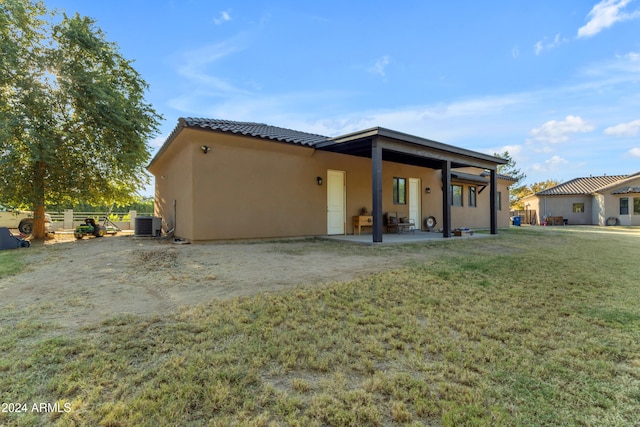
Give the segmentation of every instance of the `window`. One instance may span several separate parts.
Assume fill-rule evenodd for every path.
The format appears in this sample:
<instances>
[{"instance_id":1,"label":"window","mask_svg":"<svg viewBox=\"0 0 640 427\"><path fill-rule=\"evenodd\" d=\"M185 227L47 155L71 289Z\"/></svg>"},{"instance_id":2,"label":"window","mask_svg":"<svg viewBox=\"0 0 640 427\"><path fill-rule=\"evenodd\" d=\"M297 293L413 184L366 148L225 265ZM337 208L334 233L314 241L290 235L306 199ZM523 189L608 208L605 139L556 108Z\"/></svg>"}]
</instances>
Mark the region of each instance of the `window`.
<instances>
[{"instance_id":1,"label":"window","mask_svg":"<svg viewBox=\"0 0 640 427\"><path fill-rule=\"evenodd\" d=\"M406 178L399 178L393 177L393 204L406 204Z\"/></svg>"},{"instance_id":2,"label":"window","mask_svg":"<svg viewBox=\"0 0 640 427\"><path fill-rule=\"evenodd\" d=\"M502 193L498 191L497 194L496 202L497 204L497 210L502 210L501 194Z\"/></svg>"},{"instance_id":3,"label":"window","mask_svg":"<svg viewBox=\"0 0 640 427\"><path fill-rule=\"evenodd\" d=\"M628 215L629 213L629 199L627 198L622 198L620 199L620 203L619 214L622 215Z\"/></svg>"},{"instance_id":4,"label":"window","mask_svg":"<svg viewBox=\"0 0 640 427\"><path fill-rule=\"evenodd\" d=\"M575 213L584 213L584 203L574 203L573 205L572 212Z\"/></svg>"},{"instance_id":5,"label":"window","mask_svg":"<svg viewBox=\"0 0 640 427\"><path fill-rule=\"evenodd\" d=\"M471 207L476 207L476 187L474 186L470 186L469 189L469 204L467 204Z\"/></svg>"},{"instance_id":6,"label":"window","mask_svg":"<svg viewBox=\"0 0 640 427\"><path fill-rule=\"evenodd\" d=\"M454 206L463 206L463 202L462 204L463 198L463 190L462 186L458 185L451 185L451 205Z\"/></svg>"},{"instance_id":7,"label":"window","mask_svg":"<svg viewBox=\"0 0 640 427\"><path fill-rule=\"evenodd\" d=\"M640 215L640 198L634 198L634 215Z\"/></svg>"}]
</instances>

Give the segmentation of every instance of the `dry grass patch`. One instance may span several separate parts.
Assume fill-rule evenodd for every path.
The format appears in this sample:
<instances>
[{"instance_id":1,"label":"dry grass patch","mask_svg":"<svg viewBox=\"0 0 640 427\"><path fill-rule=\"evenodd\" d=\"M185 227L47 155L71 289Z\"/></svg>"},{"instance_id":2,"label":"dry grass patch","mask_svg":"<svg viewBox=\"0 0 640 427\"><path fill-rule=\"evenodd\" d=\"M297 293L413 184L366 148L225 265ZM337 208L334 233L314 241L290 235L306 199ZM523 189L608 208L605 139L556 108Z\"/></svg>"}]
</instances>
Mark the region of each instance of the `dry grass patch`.
<instances>
[{"instance_id":1,"label":"dry grass patch","mask_svg":"<svg viewBox=\"0 0 640 427\"><path fill-rule=\"evenodd\" d=\"M627 260L640 257L637 236L581 233L570 230L542 230L525 229L501 233L497 238L411 245L412 259L406 266L358 281L200 305L166 317L120 317L85 330L80 338L55 337L55 330L34 320L0 330L0 388L6 401L67 401L73 409L65 414L0 414L0 423L119 426L188 424L221 426L226 425L362 426L391 425L634 425L640 412L640 322L638 264ZM375 255L389 248L352 248ZM296 253L295 242L287 250Z\"/></svg>"}]
</instances>

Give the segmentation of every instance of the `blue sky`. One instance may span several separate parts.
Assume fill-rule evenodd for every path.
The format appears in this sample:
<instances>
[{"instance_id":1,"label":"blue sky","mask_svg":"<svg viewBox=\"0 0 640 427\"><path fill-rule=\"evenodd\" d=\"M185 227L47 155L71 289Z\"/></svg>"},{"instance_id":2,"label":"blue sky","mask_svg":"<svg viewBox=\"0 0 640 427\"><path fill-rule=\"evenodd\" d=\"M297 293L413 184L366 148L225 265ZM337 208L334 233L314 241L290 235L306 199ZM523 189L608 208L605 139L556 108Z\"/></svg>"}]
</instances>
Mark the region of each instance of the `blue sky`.
<instances>
[{"instance_id":1,"label":"blue sky","mask_svg":"<svg viewBox=\"0 0 640 427\"><path fill-rule=\"evenodd\" d=\"M181 117L200 117L259 122L331 136L379 126L486 153L509 151L529 184L549 179L564 181L581 176L640 172L640 0L462 1L455 2L429 1L277 1L131 0L125 1L45 0L46 6L92 17L116 44L150 85L147 99L164 118L159 137L149 143L156 151Z\"/></svg>"}]
</instances>

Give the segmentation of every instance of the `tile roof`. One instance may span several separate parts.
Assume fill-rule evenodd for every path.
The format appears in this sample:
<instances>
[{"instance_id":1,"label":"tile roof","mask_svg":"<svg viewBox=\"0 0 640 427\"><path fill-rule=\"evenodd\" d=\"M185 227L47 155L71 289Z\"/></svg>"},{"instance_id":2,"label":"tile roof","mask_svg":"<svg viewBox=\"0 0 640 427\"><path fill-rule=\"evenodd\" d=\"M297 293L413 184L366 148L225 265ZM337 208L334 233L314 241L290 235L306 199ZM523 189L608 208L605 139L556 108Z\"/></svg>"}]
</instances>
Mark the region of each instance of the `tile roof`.
<instances>
[{"instance_id":1,"label":"tile roof","mask_svg":"<svg viewBox=\"0 0 640 427\"><path fill-rule=\"evenodd\" d=\"M611 185L623 179L628 178L628 175L613 175L609 176L585 177L580 178L576 178L553 187L549 188L535 194L538 196L569 195L588 195L598 191L598 190Z\"/></svg>"},{"instance_id":2,"label":"tile roof","mask_svg":"<svg viewBox=\"0 0 640 427\"><path fill-rule=\"evenodd\" d=\"M331 137L315 134L254 122L243 122L226 120L186 117L188 118L179 118L176 126L152 159L147 168L151 168L154 163L159 159L175 139L182 129L187 128L197 129L197 128L219 132L232 133L252 137L294 144L332 151L328 147L335 147L342 148L345 138L365 139L372 136L379 135L386 138L397 139L404 143L410 143L420 146L424 146L447 153L465 156L470 161L477 159L495 164L504 164L506 160L486 154L460 148L414 136L382 128L374 128L357 132L339 137ZM461 166L484 167L477 166L473 163L466 163ZM507 176L498 175L502 179L513 179ZM355 149L362 151L362 147L356 146ZM335 150L348 154L353 154L346 151Z\"/></svg>"},{"instance_id":3,"label":"tile roof","mask_svg":"<svg viewBox=\"0 0 640 427\"><path fill-rule=\"evenodd\" d=\"M326 141L329 137L269 125L260 123L248 122L241 122L226 120L209 119L199 118L182 118L178 120L180 124L186 127L198 127L211 130L225 132L230 132L243 135L313 147L318 143Z\"/></svg>"},{"instance_id":4,"label":"tile roof","mask_svg":"<svg viewBox=\"0 0 640 427\"><path fill-rule=\"evenodd\" d=\"M611 193L614 194L625 194L636 193L640 193L640 186L626 186L628 187L623 187Z\"/></svg>"}]
</instances>

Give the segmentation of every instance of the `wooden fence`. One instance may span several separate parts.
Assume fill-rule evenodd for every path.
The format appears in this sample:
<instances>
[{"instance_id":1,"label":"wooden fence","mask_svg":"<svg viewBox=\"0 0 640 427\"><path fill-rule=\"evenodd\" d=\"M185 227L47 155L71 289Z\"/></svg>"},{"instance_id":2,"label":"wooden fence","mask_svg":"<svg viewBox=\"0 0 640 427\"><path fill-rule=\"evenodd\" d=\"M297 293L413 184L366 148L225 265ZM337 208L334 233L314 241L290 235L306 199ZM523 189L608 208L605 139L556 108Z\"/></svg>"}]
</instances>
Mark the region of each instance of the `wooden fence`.
<instances>
[{"instance_id":1,"label":"wooden fence","mask_svg":"<svg viewBox=\"0 0 640 427\"><path fill-rule=\"evenodd\" d=\"M536 210L517 210L513 211L510 211L510 217L521 217L521 224L534 225L539 225L539 219L537 215Z\"/></svg>"},{"instance_id":2,"label":"wooden fence","mask_svg":"<svg viewBox=\"0 0 640 427\"><path fill-rule=\"evenodd\" d=\"M138 216L152 216L152 213L139 213L135 210L131 210L127 213L117 212L107 213L109 212L89 212L75 211L71 209L62 211L50 211L46 212L51 216L52 222L51 227L52 231L71 230L77 226L84 223L86 218L94 218L97 223L103 223L106 217L122 230L135 230L135 218Z\"/></svg>"}]
</instances>

